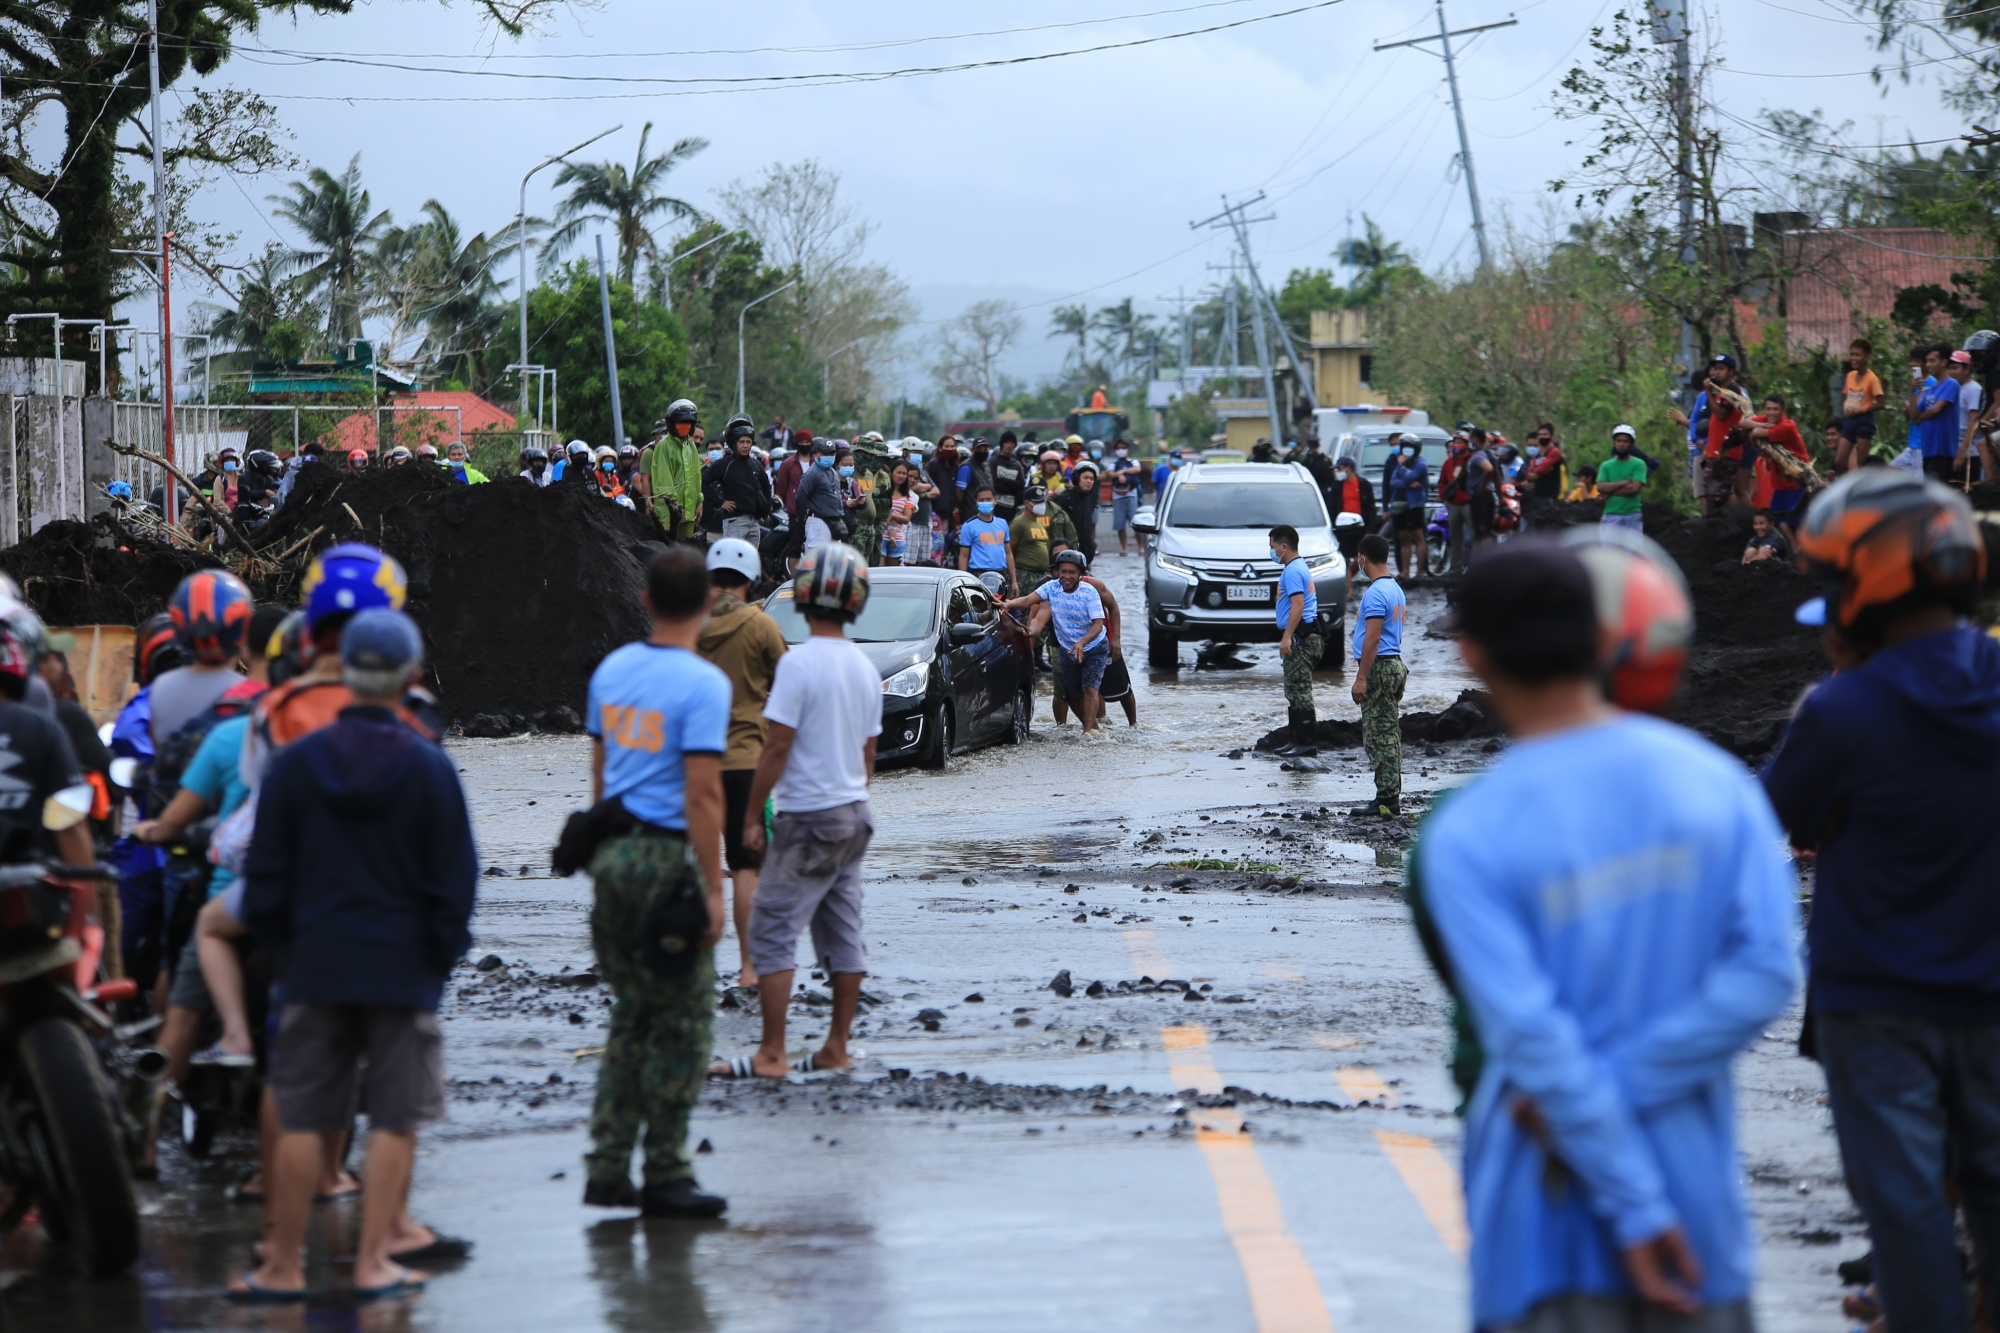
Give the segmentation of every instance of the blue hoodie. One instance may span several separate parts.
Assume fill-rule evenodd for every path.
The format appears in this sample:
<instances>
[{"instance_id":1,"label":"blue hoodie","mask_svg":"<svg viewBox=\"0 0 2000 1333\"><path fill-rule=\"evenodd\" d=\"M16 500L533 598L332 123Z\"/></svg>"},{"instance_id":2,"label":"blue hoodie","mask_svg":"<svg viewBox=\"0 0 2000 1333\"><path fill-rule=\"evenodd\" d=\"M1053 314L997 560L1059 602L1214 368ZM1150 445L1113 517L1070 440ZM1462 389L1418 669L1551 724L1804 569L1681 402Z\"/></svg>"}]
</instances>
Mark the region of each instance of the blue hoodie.
<instances>
[{"instance_id":1,"label":"blue hoodie","mask_svg":"<svg viewBox=\"0 0 2000 1333\"><path fill-rule=\"evenodd\" d=\"M1475 1329L1519 1323L1538 1302L1565 1295L1632 1296L1619 1251L1681 1224L1703 1266L1702 1303L1727 1304L1749 1296L1755 1247L1739 1185L1730 1066L1734 1055L1787 1006L1795 986L1793 889L1776 822L1751 777L1735 760L1691 733L1652 718L1630 716L1519 742L1428 819L1415 854L1429 909L1486 1060L1466 1115L1465 1161ZM1539 1107L1552 1140L1546 1149L1513 1116L1523 1099ZM1537 835L1528 841L1508 836L1525 808L1536 811Z\"/></svg>"},{"instance_id":2,"label":"blue hoodie","mask_svg":"<svg viewBox=\"0 0 2000 1333\"><path fill-rule=\"evenodd\" d=\"M449 758L386 709L351 705L335 722L293 743L275 757L259 788L256 826L246 861L243 920L278 957L286 1001L437 1009L447 974L466 950L477 881L476 855L463 793Z\"/></svg>"},{"instance_id":3,"label":"blue hoodie","mask_svg":"<svg viewBox=\"0 0 2000 1333\"><path fill-rule=\"evenodd\" d=\"M2000 642L1962 626L1900 643L1816 686L1803 701L1761 779L1794 844L1818 848L1817 882L1808 933L1811 1000L1820 1013L1876 1013L1949 1024L2000 1024L2000 825L1993 803L2000 786Z\"/></svg>"}]
</instances>

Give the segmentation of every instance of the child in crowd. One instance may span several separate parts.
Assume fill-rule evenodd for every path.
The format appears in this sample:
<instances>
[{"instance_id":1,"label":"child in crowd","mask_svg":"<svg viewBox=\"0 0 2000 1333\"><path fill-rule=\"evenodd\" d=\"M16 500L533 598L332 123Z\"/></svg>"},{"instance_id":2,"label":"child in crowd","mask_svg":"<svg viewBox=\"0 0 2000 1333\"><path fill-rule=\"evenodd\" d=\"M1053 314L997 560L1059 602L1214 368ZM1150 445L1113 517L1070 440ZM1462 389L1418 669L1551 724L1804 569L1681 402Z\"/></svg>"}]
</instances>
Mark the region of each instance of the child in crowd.
<instances>
[{"instance_id":1,"label":"child in crowd","mask_svg":"<svg viewBox=\"0 0 2000 1333\"><path fill-rule=\"evenodd\" d=\"M1872 447L1876 429L1874 415L1885 399L1880 379L1871 371L1872 343L1867 338L1857 338L1850 345L1843 394L1842 417L1838 427L1829 427L1830 434L1837 432L1838 443L1834 452L1834 470L1837 475L1860 465Z\"/></svg>"},{"instance_id":2,"label":"child in crowd","mask_svg":"<svg viewBox=\"0 0 2000 1333\"><path fill-rule=\"evenodd\" d=\"M1786 535L1774 525L1772 515L1767 510L1758 510L1752 516L1752 531L1741 558L1743 565L1772 560L1784 562L1791 560L1791 547Z\"/></svg>"}]
</instances>

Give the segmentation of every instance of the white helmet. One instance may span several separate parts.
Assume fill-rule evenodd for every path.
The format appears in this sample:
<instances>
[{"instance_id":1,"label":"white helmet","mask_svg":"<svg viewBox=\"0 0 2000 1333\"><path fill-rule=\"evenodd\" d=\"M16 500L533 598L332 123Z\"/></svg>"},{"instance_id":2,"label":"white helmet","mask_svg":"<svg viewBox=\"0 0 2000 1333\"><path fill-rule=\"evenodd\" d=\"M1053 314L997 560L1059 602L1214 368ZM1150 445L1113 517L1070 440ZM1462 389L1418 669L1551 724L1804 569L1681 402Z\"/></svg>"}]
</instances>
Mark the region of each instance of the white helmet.
<instances>
[{"instance_id":1,"label":"white helmet","mask_svg":"<svg viewBox=\"0 0 2000 1333\"><path fill-rule=\"evenodd\" d=\"M884 442L884 437L882 433L877 431L867 431L860 438L860 443L869 444L880 444Z\"/></svg>"},{"instance_id":2,"label":"white helmet","mask_svg":"<svg viewBox=\"0 0 2000 1333\"><path fill-rule=\"evenodd\" d=\"M748 541L736 538L724 538L712 544L707 551L706 566L711 573L719 569L729 570L741 575L745 580L754 583L762 574L762 560L757 548Z\"/></svg>"},{"instance_id":3,"label":"white helmet","mask_svg":"<svg viewBox=\"0 0 2000 1333\"><path fill-rule=\"evenodd\" d=\"M591 448L586 442L579 439L573 439L567 446L566 453L571 456L583 455L588 456L591 452Z\"/></svg>"}]
</instances>

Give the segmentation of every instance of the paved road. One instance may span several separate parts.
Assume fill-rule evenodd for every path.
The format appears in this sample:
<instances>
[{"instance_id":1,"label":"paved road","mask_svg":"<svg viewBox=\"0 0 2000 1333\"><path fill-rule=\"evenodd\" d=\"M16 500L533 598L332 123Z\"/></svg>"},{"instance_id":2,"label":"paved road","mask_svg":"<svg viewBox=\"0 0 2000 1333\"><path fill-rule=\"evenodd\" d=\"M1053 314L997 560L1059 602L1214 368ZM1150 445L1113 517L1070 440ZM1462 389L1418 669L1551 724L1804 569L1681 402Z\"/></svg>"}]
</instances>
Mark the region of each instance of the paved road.
<instances>
[{"instance_id":1,"label":"paved road","mask_svg":"<svg viewBox=\"0 0 2000 1333\"><path fill-rule=\"evenodd\" d=\"M139 1275L90 1285L61 1276L27 1243L11 1250L6 1315L20 1329L1075 1329L1446 1330L1466 1327L1465 1231L1457 1198L1455 1093L1444 1074L1444 1009L1396 897L1397 849L1337 812L1366 793L1359 754L1330 754L1326 772L1296 773L1238 750L1284 717L1274 650L1248 649L1239 669L1196 669L1190 648L1182 672L1140 680L1141 726L1087 742L1040 719L1032 744L955 758L944 773L889 772L878 781L867 929L873 965L856 1079L713 1086L696 1118L701 1181L732 1200L724 1225L615 1221L577 1204L586 1112L606 999L601 987L562 984L588 970L587 883L544 876L555 827L587 790L587 747L575 737L453 743L478 819L485 878L474 955L498 954L504 968L461 971L446 1013L454 1117L423 1145L414 1211L479 1243L476 1258L401 1307L355 1311L340 1296L346 1270L323 1263L312 1279L325 1294L309 1313L228 1311L214 1295L244 1263L257 1218L222 1201L243 1159L166 1160ZM1859 1251L1813 1067L1790 1054L1794 1014L1742 1064L1746 1157L1764 1250L1759 1312L1766 1330L1821 1329L1836 1317L1832 1262ZM1464 686L1445 645L1413 635L1411 707L1443 707ZM1411 758L1418 793L1460 778L1485 756L1471 743ZM747 1051L756 1038L748 1009L723 1008L717 1047ZM324 1249L350 1248L358 1216L339 1205L320 1210ZM824 987L801 972L795 1036L817 1033ZM1342 676L1321 676L1322 713L1353 717ZM1136 561L1105 560L1113 582L1136 605ZM1067 999L1047 987L1065 969L1076 987Z\"/></svg>"}]
</instances>

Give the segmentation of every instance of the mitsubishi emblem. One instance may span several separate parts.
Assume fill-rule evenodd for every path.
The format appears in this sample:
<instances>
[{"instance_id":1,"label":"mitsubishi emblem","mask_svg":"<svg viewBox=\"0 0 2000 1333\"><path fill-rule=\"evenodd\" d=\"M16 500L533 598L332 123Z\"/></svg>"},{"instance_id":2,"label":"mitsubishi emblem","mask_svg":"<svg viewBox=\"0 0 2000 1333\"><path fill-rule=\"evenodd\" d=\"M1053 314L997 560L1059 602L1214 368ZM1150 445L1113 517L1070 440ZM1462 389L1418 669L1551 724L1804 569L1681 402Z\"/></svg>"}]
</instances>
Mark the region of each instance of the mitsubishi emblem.
<instances>
[{"instance_id":1,"label":"mitsubishi emblem","mask_svg":"<svg viewBox=\"0 0 2000 1333\"><path fill-rule=\"evenodd\" d=\"M1246 562L1239 572L1239 579L1250 580L1256 578L1257 574L1253 565Z\"/></svg>"}]
</instances>

